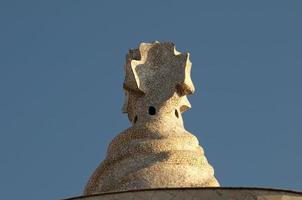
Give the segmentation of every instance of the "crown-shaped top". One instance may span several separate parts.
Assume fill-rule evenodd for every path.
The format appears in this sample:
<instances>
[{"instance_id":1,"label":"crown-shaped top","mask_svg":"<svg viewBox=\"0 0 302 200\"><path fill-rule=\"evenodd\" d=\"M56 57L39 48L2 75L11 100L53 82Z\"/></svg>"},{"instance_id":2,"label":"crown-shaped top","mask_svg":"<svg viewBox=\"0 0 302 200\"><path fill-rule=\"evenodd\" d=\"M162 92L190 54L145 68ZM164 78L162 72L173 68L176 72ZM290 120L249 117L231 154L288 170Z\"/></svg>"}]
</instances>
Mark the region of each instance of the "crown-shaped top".
<instances>
[{"instance_id":1,"label":"crown-shaped top","mask_svg":"<svg viewBox=\"0 0 302 200\"><path fill-rule=\"evenodd\" d=\"M186 96L194 92L194 86L190 77L191 67L191 63L189 59L189 53L181 53L176 50L174 44L170 42L159 43L158 41L151 43L141 43L138 49L134 49L130 50L126 57L126 62L125 67L126 75L124 83L124 87L126 94L126 99L123 108L123 112L128 113L130 120L133 120L133 106L129 105L129 99L135 99L130 96L136 96L136 98L141 97L148 99L148 103L152 104L159 108L160 108L172 97L177 94L180 100L179 107L180 112L183 112L189 108L190 108L190 104Z\"/></svg>"}]
</instances>

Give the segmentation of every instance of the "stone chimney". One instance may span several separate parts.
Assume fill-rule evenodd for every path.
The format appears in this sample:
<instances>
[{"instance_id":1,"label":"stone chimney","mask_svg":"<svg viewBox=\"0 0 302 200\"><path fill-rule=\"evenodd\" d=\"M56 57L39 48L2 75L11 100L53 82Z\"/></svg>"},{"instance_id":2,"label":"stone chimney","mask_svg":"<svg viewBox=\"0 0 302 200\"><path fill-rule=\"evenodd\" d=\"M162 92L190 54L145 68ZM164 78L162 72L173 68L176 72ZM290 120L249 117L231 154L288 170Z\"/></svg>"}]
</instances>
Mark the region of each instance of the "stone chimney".
<instances>
[{"instance_id":1,"label":"stone chimney","mask_svg":"<svg viewBox=\"0 0 302 200\"><path fill-rule=\"evenodd\" d=\"M203 148L199 144L198 139L192 134L185 130L182 117L182 113L192 107L186 97L194 92L194 86L190 77L191 65L189 54L176 51L174 44L169 42L160 43L156 41L152 43L141 43L138 49L130 50L126 57L125 71L126 75L123 87L125 91L125 102L121 111L127 114L132 126L119 134L112 140L108 148L106 158L100 164L91 176L84 190L83 196L75 197L67 200L122 200L126 199L139 200L227 200L231 199L246 200L302 200L302 192L264 188L220 187L214 175L214 170L205 157Z\"/></svg>"},{"instance_id":2,"label":"stone chimney","mask_svg":"<svg viewBox=\"0 0 302 200\"><path fill-rule=\"evenodd\" d=\"M137 189L163 188L178 187L215 187L220 185L214 177L214 170L205 157L203 148L199 146L198 139L184 128L182 114L192 106L186 97L194 92L194 86L190 78L191 64L189 57L189 53L181 53L176 50L174 44L169 42L161 43L156 42L152 43L141 43L138 49L130 50L126 57L125 71L126 75L124 83L125 97L125 101L122 111L127 114L132 126L118 135L110 144L105 159L94 172L87 184L84 193L85 195L103 192L132 190Z\"/></svg>"}]
</instances>

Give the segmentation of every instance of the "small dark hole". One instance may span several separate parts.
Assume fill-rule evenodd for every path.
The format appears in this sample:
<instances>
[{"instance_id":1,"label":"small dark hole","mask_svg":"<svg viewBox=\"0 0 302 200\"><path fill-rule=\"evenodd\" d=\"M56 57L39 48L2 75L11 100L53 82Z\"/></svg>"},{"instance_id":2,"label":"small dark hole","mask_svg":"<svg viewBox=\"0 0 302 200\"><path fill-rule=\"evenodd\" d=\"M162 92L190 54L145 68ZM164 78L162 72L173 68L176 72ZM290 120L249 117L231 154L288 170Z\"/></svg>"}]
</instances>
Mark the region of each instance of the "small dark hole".
<instances>
[{"instance_id":1,"label":"small dark hole","mask_svg":"<svg viewBox=\"0 0 302 200\"><path fill-rule=\"evenodd\" d=\"M138 118L137 115L136 115L133 120L134 125L136 123Z\"/></svg>"},{"instance_id":2,"label":"small dark hole","mask_svg":"<svg viewBox=\"0 0 302 200\"><path fill-rule=\"evenodd\" d=\"M151 106L150 106L148 110L149 114L151 115L155 115L156 114L156 110L155 107Z\"/></svg>"},{"instance_id":3,"label":"small dark hole","mask_svg":"<svg viewBox=\"0 0 302 200\"><path fill-rule=\"evenodd\" d=\"M179 117L179 115L177 109L175 109L175 115L178 119Z\"/></svg>"}]
</instances>

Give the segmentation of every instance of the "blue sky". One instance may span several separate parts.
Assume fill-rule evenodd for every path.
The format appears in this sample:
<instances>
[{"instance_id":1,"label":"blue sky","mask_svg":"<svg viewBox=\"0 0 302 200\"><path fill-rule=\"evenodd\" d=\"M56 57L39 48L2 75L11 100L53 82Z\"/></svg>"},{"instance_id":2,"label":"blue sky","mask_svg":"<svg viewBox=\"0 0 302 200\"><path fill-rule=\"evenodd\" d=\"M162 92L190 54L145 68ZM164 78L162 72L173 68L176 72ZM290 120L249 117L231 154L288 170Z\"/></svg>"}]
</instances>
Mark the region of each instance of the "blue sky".
<instances>
[{"instance_id":1,"label":"blue sky","mask_svg":"<svg viewBox=\"0 0 302 200\"><path fill-rule=\"evenodd\" d=\"M90 175L104 157L108 143L120 132L130 126L127 117L120 112L124 96L122 88L124 77L123 65L128 49L137 47L140 42L163 41L173 41L180 52L191 52L192 70L192 78L197 92L189 98L193 108L184 114L185 128L198 137L209 161L215 168L216 177L223 186L248 186L269 187L302 190L302 133L302 77L302 1L297 0L287 1L156 1L67 1L0 1L0 177L1 199L57 199L80 195Z\"/></svg>"}]
</instances>

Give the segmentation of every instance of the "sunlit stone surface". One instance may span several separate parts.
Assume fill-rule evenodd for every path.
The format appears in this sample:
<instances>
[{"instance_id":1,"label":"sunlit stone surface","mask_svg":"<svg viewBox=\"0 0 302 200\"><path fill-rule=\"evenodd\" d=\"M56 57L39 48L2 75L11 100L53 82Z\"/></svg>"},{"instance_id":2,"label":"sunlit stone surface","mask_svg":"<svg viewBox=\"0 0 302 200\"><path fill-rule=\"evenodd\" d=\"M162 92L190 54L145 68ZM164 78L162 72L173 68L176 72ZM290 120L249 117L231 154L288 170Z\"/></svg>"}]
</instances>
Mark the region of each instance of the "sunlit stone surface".
<instances>
[{"instance_id":1,"label":"sunlit stone surface","mask_svg":"<svg viewBox=\"0 0 302 200\"><path fill-rule=\"evenodd\" d=\"M205 157L203 149L199 144L197 138L189 132L185 130L181 113L190 108L190 104L186 96L194 92L194 87L190 77L191 65L188 53L181 53L176 51L173 43L163 43L155 42L153 43L141 43L138 49L130 50L126 58L125 70L126 74L124 83L125 97L125 101L122 111L127 113L132 126L118 135L109 145L106 158L99 166L92 175L85 188L84 194L86 195L104 192L140 189L180 187L215 187L220 185L214 176L214 170Z\"/></svg>"}]
</instances>

